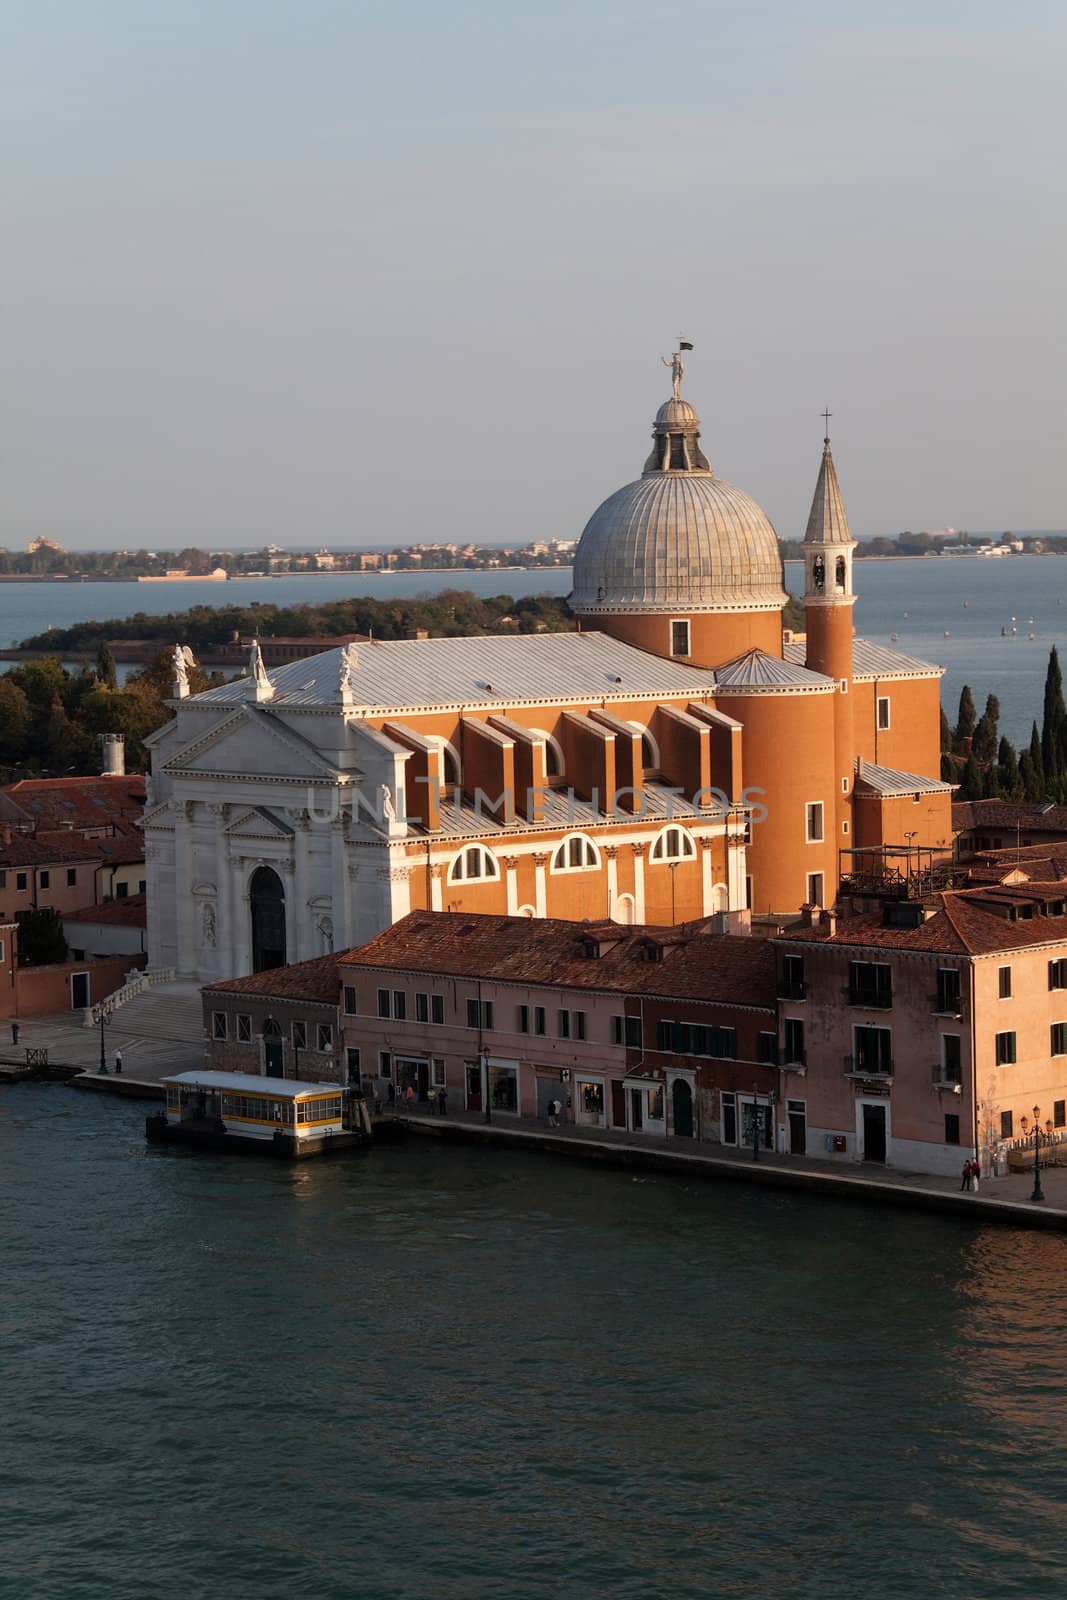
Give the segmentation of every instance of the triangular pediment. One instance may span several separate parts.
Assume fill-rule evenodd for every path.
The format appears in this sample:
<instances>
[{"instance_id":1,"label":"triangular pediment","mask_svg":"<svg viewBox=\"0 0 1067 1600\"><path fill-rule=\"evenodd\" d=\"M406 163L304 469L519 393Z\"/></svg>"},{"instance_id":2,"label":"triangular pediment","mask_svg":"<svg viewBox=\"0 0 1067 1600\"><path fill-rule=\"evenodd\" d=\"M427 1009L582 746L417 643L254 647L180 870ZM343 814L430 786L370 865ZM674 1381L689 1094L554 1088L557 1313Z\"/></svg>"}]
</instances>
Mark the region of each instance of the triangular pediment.
<instances>
[{"instance_id":1,"label":"triangular pediment","mask_svg":"<svg viewBox=\"0 0 1067 1600\"><path fill-rule=\"evenodd\" d=\"M320 781L324 778L347 782L351 779L320 754L307 739L280 724L277 719L247 704L222 720L174 753L165 764L164 770L170 775L275 778L303 781Z\"/></svg>"},{"instance_id":2,"label":"triangular pediment","mask_svg":"<svg viewBox=\"0 0 1067 1600\"><path fill-rule=\"evenodd\" d=\"M293 836L294 828L265 807L254 807L244 811L224 829L230 839L287 839Z\"/></svg>"}]
</instances>

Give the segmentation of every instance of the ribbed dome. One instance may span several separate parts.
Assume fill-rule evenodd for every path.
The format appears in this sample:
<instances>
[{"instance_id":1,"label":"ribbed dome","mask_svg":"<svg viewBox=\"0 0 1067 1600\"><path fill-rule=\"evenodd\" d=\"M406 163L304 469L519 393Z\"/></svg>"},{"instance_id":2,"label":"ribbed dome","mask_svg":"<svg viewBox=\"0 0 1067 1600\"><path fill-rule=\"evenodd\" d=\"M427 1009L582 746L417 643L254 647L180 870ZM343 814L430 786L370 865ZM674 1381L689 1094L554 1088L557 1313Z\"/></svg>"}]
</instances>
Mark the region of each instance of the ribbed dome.
<instances>
[{"instance_id":1,"label":"ribbed dome","mask_svg":"<svg viewBox=\"0 0 1067 1600\"><path fill-rule=\"evenodd\" d=\"M699 447L699 421L693 407L676 396L659 408L654 428L654 446L642 477L617 491L594 512L582 535L576 552L571 607L581 613L771 610L786 604L778 543L774 528L760 507L741 490L715 476Z\"/></svg>"}]
</instances>

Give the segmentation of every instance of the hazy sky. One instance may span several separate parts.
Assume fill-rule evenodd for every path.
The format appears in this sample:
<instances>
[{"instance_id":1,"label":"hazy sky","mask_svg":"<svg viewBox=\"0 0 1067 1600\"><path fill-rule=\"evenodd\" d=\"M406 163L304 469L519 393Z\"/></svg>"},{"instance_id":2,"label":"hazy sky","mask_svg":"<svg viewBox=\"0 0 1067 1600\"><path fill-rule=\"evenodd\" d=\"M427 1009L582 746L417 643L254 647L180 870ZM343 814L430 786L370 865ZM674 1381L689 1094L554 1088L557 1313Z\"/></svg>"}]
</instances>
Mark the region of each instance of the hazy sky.
<instances>
[{"instance_id":1,"label":"hazy sky","mask_svg":"<svg viewBox=\"0 0 1067 1600\"><path fill-rule=\"evenodd\" d=\"M714 468L760 500L784 536L802 532L819 461L822 406L832 407L835 454L854 530L1065 527L1065 152L1067 12L1060 2L897 0L892 4L621 0L460 0L373 5L313 0L10 0L0 10L3 384L0 417L0 543L15 547L41 532L72 546L573 538L601 499L641 471L654 410L670 389L659 360L680 331L696 344L685 379Z\"/></svg>"}]
</instances>

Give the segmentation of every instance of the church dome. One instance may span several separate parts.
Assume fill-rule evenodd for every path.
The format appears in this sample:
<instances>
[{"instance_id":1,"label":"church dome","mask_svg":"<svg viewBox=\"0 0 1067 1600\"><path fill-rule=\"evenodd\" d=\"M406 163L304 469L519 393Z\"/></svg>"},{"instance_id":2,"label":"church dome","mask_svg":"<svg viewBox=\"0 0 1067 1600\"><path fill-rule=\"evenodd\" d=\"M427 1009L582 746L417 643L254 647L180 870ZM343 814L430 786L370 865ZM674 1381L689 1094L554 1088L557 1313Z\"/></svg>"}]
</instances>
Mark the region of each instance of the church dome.
<instances>
[{"instance_id":1,"label":"church dome","mask_svg":"<svg viewBox=\"0 0 1067 1600\"><path fill-rule=\"evenodd\" d=\"M585 527L576 552L571 607L579 613L739 611L780 609L786 602L778 540L772 524L757 503L741 490L716 476L699 446L700 424L694 408L677 394L680 372L676 374L676 396L659 408L654 425L654 445L641 478L616 491L594 513Z\"/></svg>"}]
</instances>

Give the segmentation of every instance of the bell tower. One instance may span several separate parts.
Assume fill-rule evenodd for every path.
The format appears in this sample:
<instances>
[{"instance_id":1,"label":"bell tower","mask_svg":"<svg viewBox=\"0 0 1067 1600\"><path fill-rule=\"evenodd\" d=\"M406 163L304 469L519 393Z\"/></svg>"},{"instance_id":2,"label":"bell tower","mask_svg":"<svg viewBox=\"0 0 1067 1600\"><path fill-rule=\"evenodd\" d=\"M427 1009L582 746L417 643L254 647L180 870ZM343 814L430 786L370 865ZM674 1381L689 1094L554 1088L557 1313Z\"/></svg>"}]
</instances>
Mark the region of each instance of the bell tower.
<instances>
[{"instance_id":1,"label":"bell tower","mask_svg":"<svg viewBox=\"0 0 1067 1600\"><path fill-rule=\"evenodd\" d=\"M806 667L835 681L834 717L836 848L851 848L850 805L855 751L852 683L853 667L853 612L854 601L852 566L855 542L851 535L832 456L828 427L831 412L823 412L827 428L820 468L804 540L806 643Z\"/></svg>"}]
</instances>

